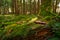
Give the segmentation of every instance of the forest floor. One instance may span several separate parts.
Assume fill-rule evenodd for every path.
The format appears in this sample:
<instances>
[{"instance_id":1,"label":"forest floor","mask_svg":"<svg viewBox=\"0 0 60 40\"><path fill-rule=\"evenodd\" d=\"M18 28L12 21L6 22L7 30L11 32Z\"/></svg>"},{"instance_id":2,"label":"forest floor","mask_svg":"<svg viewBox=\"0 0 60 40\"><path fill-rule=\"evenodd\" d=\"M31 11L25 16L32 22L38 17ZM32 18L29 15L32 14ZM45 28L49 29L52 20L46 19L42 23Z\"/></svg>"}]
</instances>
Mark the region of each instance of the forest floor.
<instances>
[{"instance_id":1,"label":"forest floor","mask_svg":"<svg viewBox=\"0 0 60 40\"><path fill-rule=\"evenodd\" d=\"M6 34L9 34L9 35L7 35L7 36L12 37L11 39L8 38L7 40L48 40L48 38L53 37L54 35L52 31L52 28L47 26L49 22L49 21L46 21L46 20L41 20L41 19L38 19L36 18L36 16L33 16L33 15L28 15L28 16L27 15L25 16L25 15L15 16L15 15L3 15L3 16L1 15L0 16L2 16L1 18L1 20L0 20L1 24L0 24L1 28L0 29L1 31L0 31L2 34L0 34L2 36L2 34L5 35L3 36L2 39L4 36L6 36ZM16 36L16 35L25 35L25 33L27 33L27 30L29 30L29 32L28 35L25 37ZM2 28L2 26L5 26L3 27L3 30L1 29ZM6 34L4 33L4 30L5 30ZM13 31L11 31L11 27ZM18 28L22 28L22 30ZM19 27L19 26L22 26L22 27ZM14 35L15 37L12 37ZM23 32L26 31L25 33ZM14 34L12 35L12 33ZM3 25L1 26L1 25ZM25 27L23 28L23 27ZM29 28L27 29L27 28ZM18 31L18 30L20 30ZM15 32L15 31L17 31ZM15 33L17 33L15 34ZM4 17L3 16L4 16ZM6 18L5 17L6 17ZM36 19L37 19L37 20ZM4 27L5 27L5 28ZM26 29L26 30L25 29ZM9 31L10 31L10 32ZM21 33L21 34L20 34ZM10 35L11 35L11 36ZM4 39L5 40L5 39Z\"/></svg>"}]
</instances>

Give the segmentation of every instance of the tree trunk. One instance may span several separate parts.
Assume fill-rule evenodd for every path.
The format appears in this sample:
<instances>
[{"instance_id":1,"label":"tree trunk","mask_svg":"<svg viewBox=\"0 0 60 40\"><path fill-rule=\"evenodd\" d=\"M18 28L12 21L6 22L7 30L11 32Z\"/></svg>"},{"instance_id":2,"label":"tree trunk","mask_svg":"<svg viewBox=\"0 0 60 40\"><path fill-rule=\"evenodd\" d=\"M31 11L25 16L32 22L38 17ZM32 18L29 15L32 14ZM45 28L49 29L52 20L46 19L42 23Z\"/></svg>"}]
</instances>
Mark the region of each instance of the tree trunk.
<instances>
[{"instance_id":1,"label":"tree trunk","mask_svg":"<svg viewBox=\"0 0 60 40\"><path fill-rule=\"evenodd\" d=\"M39 14L40 6L40 0L38 0L38 12Z\"/></svg>"},{"instance_id":2,"label":"tree trunk","mask_svg":"<svg viewBox=\"0 0 60 40\"><path fill-rule=\"evenodd\" d=\"M22 14L22 0L20 0L20 7L19 5L20 9L19 11L21 12L18 13Z\"/></svg>"},{"instance_id":3,"label":"tree trunk","mask_svg":"<svg viewBox=\"0 0 60 40\"><path fill-rule=\"evenodd\" d=\"M19 0L15 0L15 13L18 14L19 14L18 5L17 1Z\"/></svg>"},{"instance_id":4,"label":"tree trunk","mask_svg":"<svg viewBox=\"0 0 60 40\"><path fill-rule=\"evenodd\" d=\"M56 0L56 3L55 2L52 4L56 4L55 5L53 5L53 10L54 13L56 13L57 4L57 0Z\"/></svg>"},{"instance_id":5,"label":"tree trunk","mask_svg":"<svg viewBox=\"0 0 60 40\"><path fill-rule=\"evenodd\" d=\"M12 7L12 12L16 14L19 14L18 3L17 1L19 0L12 0L12 4L13 2Z\"/></svg>"},{"instance_id":6,"label":"tree trunk","mask_svg":"<svg viewBox=\"0 0 60 40\"><path fill-rule=\"evenodd\" d=\"M12 0L12 13L15 14L15 0Z\"/></svg>"},{"instance_id":7,"label":"tree trunk","mask_svg":"<svg viewBox=\"0 0 60 40\"><path fill-rule=\"evenodd\" d=\"M30 10L30 14L32 14L32 8L31 1L33 0L30 0L30 5L29 10L30 8L29 12Z\"/></svg>"},{"instance_id":8,"label":"tree trunk","mask_svg":"<svg viewBox=\"0 0 60 40\"><path fill-rule=\"evenodd\" d=\"M1 11L2 7L1 9L2 4L2 0L0 0L0 13L1 15Z\"/></svg>"},{"instance_id":9,"label":"tree trunk","mask_svg":"<svg viewBox=\"0 0 60 40\"><path fill-rule=\"evenodd\" d=\"M23 14L26 14L25 9L25 0L23 0Z\"/></svg>"},{"instance_id":10,"label":"tree trunk","mask_svg":"<svg viewBox=\"0 0 60 40\"><path fill-rule=\"evenodd\" d=\"M34 0L34 14L36 14L36 0Z\"/></svg>"}]
</instances>

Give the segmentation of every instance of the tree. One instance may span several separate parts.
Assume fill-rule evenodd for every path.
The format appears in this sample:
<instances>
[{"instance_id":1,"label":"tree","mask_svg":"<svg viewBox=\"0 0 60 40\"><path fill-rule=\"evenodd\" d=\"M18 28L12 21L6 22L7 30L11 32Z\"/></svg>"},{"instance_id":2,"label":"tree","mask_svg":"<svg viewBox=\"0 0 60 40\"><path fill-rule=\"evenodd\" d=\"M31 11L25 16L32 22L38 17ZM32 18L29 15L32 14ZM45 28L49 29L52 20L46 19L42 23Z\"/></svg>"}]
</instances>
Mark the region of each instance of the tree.
<instances>
[{"instance_id":1,"label":"tree","mask_svg":"<svg viewBox=\"0 0 60 40\"><path fill-rule=\"evenodd\" d=\"M42 0L38 0L38 4L37 2L38 6L38 7L37 11L39 12L37 12L39 16L41 9L40 5L41 1Z\"/></svg>"},{"instance_id":2,"label":"tree","mask_svg":"<svg viewBox=\"0 0 60 40\"><path fill-rule=\"evenodd\" d=\"M0 15L1 13L1 12L2 0L0 0Z\"/></svg>"},{"instance_id":3,"label":"tree","mask_svg":"<svg viewBox=\"0 0 60 40\"><path fill-rule=\"evenodd\" d=\"M22 0L18 1L20 2L19 5L20 9L19 7L20 11L19 9L20 12L18 13L23 14L22 11L23 13L22 8Z\"/></svg>"},{"instance_id":4,"label":"tree","mask_svg":"<svg viewBox=\"0 0 60 40\"><path fill-rule=\"evenodd\" d=\"M23 14L27 13L25 11L25 0L23 0Z\"/></svg>"},{"instance_id":5,"label":"tree","mask_svg":"<svg viewBox=\"0 0 60 40\"><path fill-rule=\"evenodd\" d=\"M53 12L56 13L57 4L57 0L53 0Z\"/></svg>"},{"instance_id":6,"label":"tree","mask_svg":"<svg viewBox=\"0 0 60 40\"><path fill-rule=\"evenodd\" d=\"M12 12L16 14L19 14L18 4L18 0L12 0Z\"/></svg>"},{"instance_id":7,"label":"tree","mask_svg":"<svg viewBox=\"0 0 60 40\"><path fill-rule=\"evenodd\" d=\"M32 11L32 6L31 1L33 0L29 0L30 4L28 5L30 5L29 9L31 10L29 10L31 15Z\"/></svg>"}]
</instances>

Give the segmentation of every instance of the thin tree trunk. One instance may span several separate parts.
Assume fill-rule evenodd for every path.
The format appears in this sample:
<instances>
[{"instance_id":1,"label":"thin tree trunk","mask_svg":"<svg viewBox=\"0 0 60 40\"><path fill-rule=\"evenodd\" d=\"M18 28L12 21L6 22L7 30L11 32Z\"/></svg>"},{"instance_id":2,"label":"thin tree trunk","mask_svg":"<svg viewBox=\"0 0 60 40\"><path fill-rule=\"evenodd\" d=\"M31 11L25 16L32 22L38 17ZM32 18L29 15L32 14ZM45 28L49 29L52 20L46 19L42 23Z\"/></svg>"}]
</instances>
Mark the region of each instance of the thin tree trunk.
<instances>
[{"instance_id":1,"label":"thin tree trunk","mask_svg":"<svg viewBox=\"0 0 60 40\"><path fill-rule=\"evenodd\" d=\"M15 14L15 0L12 0L12 13Z\"/></svg>"},{"instance_id":2,"label":"thin tree trunk","mask_svg":"<svg viewBox=\"0 0 60 40\"><path fill-rule=\"evenodd\" d=\"M54 1L55 0L52 0L52 4L53 12L56 13L57 4L57 0L56 0L56 4Z\"/></svg>"},{"instance_id":3,"label":"thin tree trunk","mask_svg":"<svg viewBox=\"0 0 60 40\"><path fill-rule=\"evenodd\" d=\"M34 14L36 14L36 0L34 0Z\"/></svg>"},{"instance_id":4,"label":"thin tree trunk","mask_svg":"<svg viewBox=\"0 0 60 40\"><path fill-rule=\"evenodd\" d=\"M20 0L20 6L19 6L20 8L20 12L18 13L22 14L22 0Z\"/></svg>"},{"instance_id":5,"label":"thin tree trunk","mask_svg":"<svg viewBox=\"0 0 60 40\"><path fill-rule=\"evenodd\" d=\"M38 12L39 14L40 4L40 0L38 0Z\"/></svg>"},{"instance_id":6,"label":"thin tree trunk","mask_svg":"<svg viewBox=\"0 0 60 40\"><path fill-rule=\"evenodd\" d=\"M1 0L0 1L0 15L1 13L1 4L2 6Z\"/></svg>"},{"instance_id":7,"label":"thin tree trunk","mask_svg":"<svg viewBox=\"0 0 60 40\"><path fill-rule=\"evenodd\" d=\"M57 0L56 0L56 4L54 8L54 13L56 13L57 4Z\"/></svg>"},{"instance_id":8,"label":"thin tree trunk","mask_svg":"<svg viewBox=\"0 0 60 40\"><path fill-rule=\"evenodd\" d=\"M15 14L19 14L18 5L17 1L19 0L15 0Z\"/></svg>"},{"instance_id":9,"label":"thin tree trunk","mask_svg":"<svg viewBox=\"0 0 60 40\"><path fill-rule=\"evenodd\" d=\"M1 6L0 8L0 15L1 13Z\"/></svg>"},{"instance_id":10,"label":"thin tree trunk","mask_svg":"<svg viewBox=\"0 0 60 40\"><path fill-rule=\"evenodd\" d=\"M23 0L23 14L25 14L25 0Z\"/></svg>"},{"instance_id":11,"label":"thin tree trunk","mask_svg":"<svg viewBox=\"0 0 60 40\"><path fill-rule=\"evenodd\" d=\"M30 14L32 14L32 8L31 1L33 0L30 0L30 5L29 10L30 8Z\"/></svg>"},{"instance_id":12,"label":"thin tree trunk","mask_svg":"<svg viewBox=\"0 0 60 40\"><path fill-rule=\"evenodd\" d=\"M39 17L40 12L41 14L40 10L41 12L40 3L41 0L38 0L38 13L37 11L38 15Z\"/></svg>"}]
</instances>

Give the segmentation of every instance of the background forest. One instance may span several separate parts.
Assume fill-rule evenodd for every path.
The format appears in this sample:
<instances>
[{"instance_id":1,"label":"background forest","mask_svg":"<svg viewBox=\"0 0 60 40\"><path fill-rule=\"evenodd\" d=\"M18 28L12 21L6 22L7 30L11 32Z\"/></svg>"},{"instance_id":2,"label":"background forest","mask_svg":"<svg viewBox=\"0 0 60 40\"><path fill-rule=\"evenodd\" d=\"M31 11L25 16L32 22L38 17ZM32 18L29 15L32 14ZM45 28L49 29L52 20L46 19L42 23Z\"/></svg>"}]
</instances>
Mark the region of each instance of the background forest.
<instances>
[{"instance_id":1,"label":"background forest","mask_svg":"<svg viewBox=\"0 0 60 40\"><path fill-rule=\"evenodd\" d=\"M59 40L60 38L60 0L0 0L0 40Z\"/></svg>"}]
</instances>

